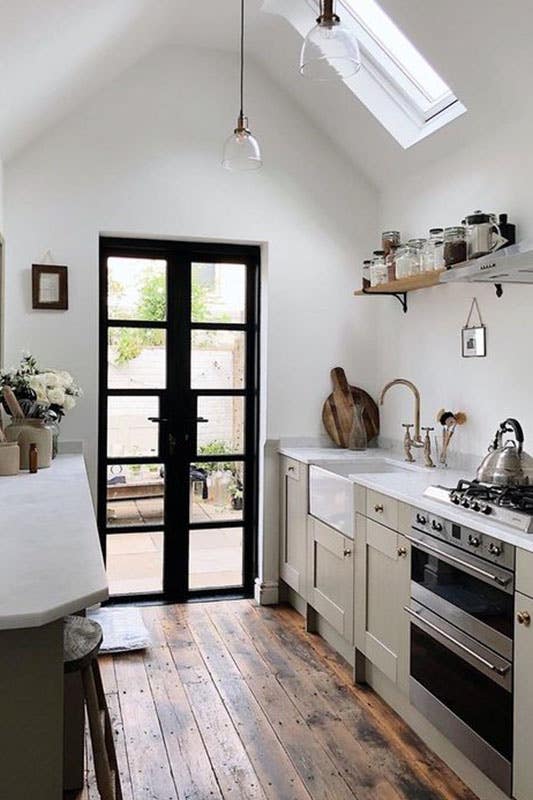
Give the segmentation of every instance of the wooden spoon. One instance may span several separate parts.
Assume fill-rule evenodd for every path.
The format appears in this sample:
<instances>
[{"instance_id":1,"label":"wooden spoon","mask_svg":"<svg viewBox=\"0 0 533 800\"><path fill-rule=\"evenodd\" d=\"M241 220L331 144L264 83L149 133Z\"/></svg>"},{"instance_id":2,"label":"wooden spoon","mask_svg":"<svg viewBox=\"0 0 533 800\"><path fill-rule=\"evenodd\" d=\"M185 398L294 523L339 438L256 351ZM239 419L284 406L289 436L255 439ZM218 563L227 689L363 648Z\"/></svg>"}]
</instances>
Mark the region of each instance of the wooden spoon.
<instances>
[{"instance_id":1,"label":"wooden spoon","mask_svg":"<svg viewBox=\"0 0 533 800\"><path fill-rule=\"evenodd\" d=\"M25 417L24 413L13 391L8 385L3 388L3 396L10 411L14 419L24 419Z\"/></svg>"}]
</instances>

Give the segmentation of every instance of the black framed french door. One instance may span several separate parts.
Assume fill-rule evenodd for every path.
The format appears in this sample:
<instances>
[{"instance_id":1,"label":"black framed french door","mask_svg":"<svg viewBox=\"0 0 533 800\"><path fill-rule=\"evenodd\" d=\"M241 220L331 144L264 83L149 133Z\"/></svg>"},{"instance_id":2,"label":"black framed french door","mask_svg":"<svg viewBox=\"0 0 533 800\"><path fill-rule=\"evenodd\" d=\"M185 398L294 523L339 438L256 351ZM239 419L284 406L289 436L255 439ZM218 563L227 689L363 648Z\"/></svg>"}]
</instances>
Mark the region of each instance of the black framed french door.
<instances>
[{"instance_id":1,"label":"black framed french door","mask_svg":"<svg viewBox=\"0 0 533 800\"><path fill-rule=\"evenodd\" d=\"M100 248L99 440L98 521L112 597L178 599L220 595L251 596L256 569L259 365L258 361L260 248L251 246L101 237Z\"/></svg>"}]
</instances>

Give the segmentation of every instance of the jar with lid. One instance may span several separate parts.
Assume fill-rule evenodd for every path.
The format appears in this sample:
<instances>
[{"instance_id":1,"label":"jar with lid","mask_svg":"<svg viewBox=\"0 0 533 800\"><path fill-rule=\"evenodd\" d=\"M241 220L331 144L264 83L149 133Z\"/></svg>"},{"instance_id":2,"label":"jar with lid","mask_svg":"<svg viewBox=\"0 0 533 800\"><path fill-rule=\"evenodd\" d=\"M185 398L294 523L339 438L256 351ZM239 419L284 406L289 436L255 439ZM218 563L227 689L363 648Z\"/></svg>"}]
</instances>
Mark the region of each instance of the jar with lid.
<instances>
[{"instance_id":1,"label":"jar with lid","mask_svg":"<svg viewBox=\"0 0 533 800\"><path fill-rule=\"evenodd\" d=\"M439 270L444 268L443 253L443 228L432 228L429 232L429 237L422 250L422 271L427 272L435 270Z\"/></svg>"},{"instance_id":2,"label":"jar with lid","mask_svg":"<svg viewBox=\"0 0 533 800\"><path fill-rule=\"evenodd\" d=\"M387 282L391 282L396 280L396 255L400 247L398 244L393 244L389 252L385 257L385 262L387 269Z\"/></svg>"},{"instance_id":3,"label":"jar with lid","mask_svg":"<svg viewBox=\"0 0 533 800\"><path fill-rule=\"evenodd\" d=\"M399 246L401 237L399 231L386 231L382 233L382 248L386 256L389 254L393 246Z\"/></svg>"},{"instance_id":4,"label":"jar with lid","mask_svg":"<svg viewBox=\"0 0 533 800\"><path fill-rule=\"evenodd\" d=\"M427 239L422 238L420 239L411 239L407 243L412 252L412 266L410 275L415 275L422 271L422 252Z\"/></svg>"},{"instance_id":5,"label":"jar with lid","mask_svg":"<svg viewBox=\"0 0 533 800\"><path fill-rule=\"evenodd\" d=\"M371 281L370 270L372 261L369 259L363 261L362 274L362 289L368 289L371 285Z\"/></svg>"},{"instance_id":6,"label":"jar with lid","mask_svg":"<svg viewBox=\"0 0 533 800\"><path fill-rule=\"evenodd\" d=\"M452 226L444 229L444 257L445 267L448 269L459 263L465 261L467 257L467 246L464 226Z\"/></svg>"},{"instance_id":7,"label":"jar with lid","mask_svg":"<svg viewBox=\"0 0 533 800\"><path fill-rule=\"evenodd\" d=\"M502 246L507 242L502 236L494 214L484 213L478 210L465 218L466 225L465 229L468 258L476 258L485 255Z\"/></svg>"},{"instance_id":8,"label":"jar with lid","mask_svg":"<svg viewBox=\"0 0 533 800\"><path fill-rule=\"evenodd\" d=\"M414 252L408 244L403 244L395 251L395 274L397 280L409 277L412 273L415 257Z\"/></svg>"},{"instance_id":9,"label":"jar with lid","mask_svg":"<svg viewBox=\"0 0 533 800\"><path fill-rule=\"evenodd\" d=\"M387 268L385 264L385 254L383 250L378 250L373 253L374 255L370 269L371 286L374 287L387 283Z\"/></svg>"}]
</instances>

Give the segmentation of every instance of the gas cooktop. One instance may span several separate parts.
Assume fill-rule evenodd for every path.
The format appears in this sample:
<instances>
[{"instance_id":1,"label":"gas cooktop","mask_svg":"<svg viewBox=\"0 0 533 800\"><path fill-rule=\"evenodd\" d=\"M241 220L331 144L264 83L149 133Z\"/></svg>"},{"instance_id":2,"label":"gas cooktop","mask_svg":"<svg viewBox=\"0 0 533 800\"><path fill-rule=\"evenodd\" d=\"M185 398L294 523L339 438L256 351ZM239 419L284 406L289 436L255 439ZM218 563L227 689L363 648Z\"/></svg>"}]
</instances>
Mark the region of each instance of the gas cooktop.
<instances>
[{"instance_id":1,"label":"gas cooktop","mask_svg":"<svg viewBox=\"0 0 533 800\"><path fill-rule=\"evenodd\" d=\"M505 487L483 484L476 481L461 480L455 488L439 486L430 486L425 490L424 495L433 499L482 515L526 533L533 533L533 486L519 486Z\"/></svg>"}]
</instances>

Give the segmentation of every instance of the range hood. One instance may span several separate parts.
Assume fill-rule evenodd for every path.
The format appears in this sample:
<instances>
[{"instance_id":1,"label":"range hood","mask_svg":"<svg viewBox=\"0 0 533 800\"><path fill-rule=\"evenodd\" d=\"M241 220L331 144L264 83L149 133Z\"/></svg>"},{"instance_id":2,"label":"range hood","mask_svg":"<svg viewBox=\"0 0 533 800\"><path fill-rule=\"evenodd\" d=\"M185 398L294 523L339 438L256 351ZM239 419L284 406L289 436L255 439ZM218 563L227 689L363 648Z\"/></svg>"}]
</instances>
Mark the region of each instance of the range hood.
<instances>
[{"instance_id":1,"label":"range hood","mask_svg":"<svg viewBox=\"0 0 533 800\"><path fill-rule=\"evenodd\" d=\"M501 294L501 283L515 283L524 284L533 283L533 241L524 241L484 256L457 264L452 268L441 273L439 281L443 283L466 282L496 283L498 296Z\"/></svg>"}]
</instances>

